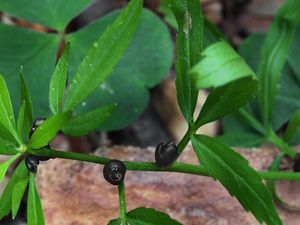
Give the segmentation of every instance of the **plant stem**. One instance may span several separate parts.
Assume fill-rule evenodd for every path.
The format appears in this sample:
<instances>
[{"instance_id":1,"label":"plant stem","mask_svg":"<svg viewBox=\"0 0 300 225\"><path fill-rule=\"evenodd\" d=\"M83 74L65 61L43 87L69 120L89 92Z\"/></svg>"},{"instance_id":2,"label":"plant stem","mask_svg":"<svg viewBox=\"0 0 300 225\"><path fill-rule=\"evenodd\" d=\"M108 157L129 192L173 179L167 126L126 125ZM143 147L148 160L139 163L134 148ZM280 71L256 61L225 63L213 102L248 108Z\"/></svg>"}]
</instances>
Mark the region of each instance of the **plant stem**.
<instances>
[{"instance_id":1,"label":"plant stem","mask_svg":"<svg viewBox=\"0 0 300 225\"><path fill-rule=\"evenodd\" d=\"M251 114L243 108L241 108L240 110L239 108L238 115L240 116L244 119L247 124L260 133L264 135L265 133L265 129L263 125Z\"/></svg>"},{"instance_id":2,"label":"plant stem","mask_svg":"<svg viewBox=\"0 0 300 225\"><path fill-rule=\"evenodd\" d=\"M118 186L119 201L119 205L120 211L119 216L122 222L122 225L126 225L126 205L125 190L124 181L121 181L123 182L119 185Z\"/></svg>"},{"instance_id":3,"label":"plant stem","mask_svg":"<svg viewBox=\"0 0 300 225\"><path fill-rule=\"evenodd\" d=\"M177 148L178 156L180 156L180 155L183 151L189 142L190 140L191 134L193 133L193 129L190 125L186 133L179 143L178 142Z\"/></svg>"},{"instance_id":4,"label":"plant stem","mask_svg":"<svg viewBox=\"0 0 300 225\"><path fill-rule=\"evenodd\" d=\"M168 172L175 172L189 174L205 176L209 176L208 171L202 167L203 166L190 164L175 162L171 167L162 168L158 167L155 163L151 162L142 162L124 161L127 170L140 171L145 171ZM70 152L66 152L49 149L38 150L40 151L32 150L30 153L40 156L55 158L60 158L76 160L95 163L100 164L104 164L110 160L109 158L84 154ZM290 172L269 172L261 171L263 172L258 172L263 179L270 180L300 180L300 173Z\"/></svg>"},{"instance_id":5,"label":"plant stem","mask_svg":"<svg viewBox=\"0 0 300 225\"><path fill-rule=\"evenodd\" d=\"M267 138L268 142L269 141L276 146L283 152L289 156L293 159L296 157L296 153L294 149L292 148L285 142L279 137L277 135L273 130L270 130L269 133L266 138Z\"/></svg>"}]
</instances>

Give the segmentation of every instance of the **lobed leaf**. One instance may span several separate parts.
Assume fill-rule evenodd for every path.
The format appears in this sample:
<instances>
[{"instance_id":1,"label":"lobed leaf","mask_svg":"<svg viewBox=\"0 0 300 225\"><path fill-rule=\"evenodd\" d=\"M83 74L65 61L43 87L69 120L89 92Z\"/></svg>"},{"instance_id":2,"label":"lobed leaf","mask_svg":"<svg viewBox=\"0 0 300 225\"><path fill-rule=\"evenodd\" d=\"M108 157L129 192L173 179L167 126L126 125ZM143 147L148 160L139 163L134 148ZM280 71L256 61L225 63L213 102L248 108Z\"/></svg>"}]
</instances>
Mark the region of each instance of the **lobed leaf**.
<instances>
[{"instance_id":1,"label":"lobed leaf","mask_svg":"<svg viewBox=\"0 0 300 225\"><path fill-rule=\"evenodd\" d=\"M8 86L10 93L14 111L17 112L23 99L20 99L20 91L19 78L20 68L23 64L22 70L26 79L26 82L30 91L32 100L34 107L34 117L47 116L51 113L48 102L49 102L49 82L55 65L57 50L60 42L60 38L57 34L37 32L32 30L9 25L0 24L0 71L4 73L4 76Z\"/></svg>"},{"instance_id":2,"label":"lobed leaf","mask_svg":"<svg viewBox=\"0 0 300 225\"><path fill-rule=\"evenodd\" d=\"M140 225L155 225L159 224L168 225L178 225L182 224L173 219L168 215L164 213L151 208L137 208L127 213L126 218L129 223L129 224Z\"/></svg>"},{"instance_id":3,"label":"lobed leaf","mask_svg":"<svg viewBox=\"0 0 300 225\"><path fill-rule=\"evenodd\" d=\"M8 215L12 207L12 197L13 189L15 185L18 181L27 177L29 173L24 160L17 166L17 167L14 172L5 188L3 193L0 199L0 220L4 219L2 218Z\"/></svg>"},{"instance_id":4,"label":"lobed leaf","mask_svg":"<svg viewBox=\"0 0 300 225\"><path fill-rule=\"evenodd\" d=\"M56 135L59 130L60 130L67 124L71 117L71 112L66 112L59 114L51 117L41 124L35 131L31 137L28 146L34 149L38 149L47 145Z\"/></svg>"},{"instance_id":5,"label":"lobed leaf","mask_svg":"<svg viewBox=\"0 0 300 225\"><path fill-rule=\"evenodd\" d=\"M198 128L203 125L207 123L211 122L220 118L227 114L228 114L237 110L244 105L253 98L255 93L257 92L259 87L258 82L253 76L248 76L232 82L226 85L212 90L207 98L195 123L196 127Z\"/></svg>"},{"instance_id":6,"label":"lobed leaf","mask_svg":"<svg viewBox=\"0 0 300 225\"><path fill-rule=\"evenodd\" d=\"M220 41L210 46L203 51L201 61L196 64L189 72L190 76L192 76L198 89L203 88L214 88L219 87L238 79L249 76L254 76L254 73L240 56L234 50L231 46L224 41Z\"/></svg>"},{"instance_id":7,"label":"lobed leaf","mask_svg":"<svg viewBox=\"0 0 300 225\"><path fill-rule=\"evenodd\" d=\"M199 160L211 177L218 180L228 190L231 195L236 197L244 208L245 210L253 212L252 213L260 223L264 222L269 225L278 225L282 224L274 205L270 192L263 183L261 178L257 172L248 165L248 161L236 152L215 139L202 135L197 135L192 138L192 144Z\"/></svg>"},{"instance_id":8,"label":"lobed leaf","mask_svg":"<svg viewBox=\"0 0 300 225\"><path fill-rule=\"evenodd\" d=\"M129 44L132 37L137 27L142 9L143 0L132 0L110 27L108 27L98 40L95 41L77 70L68 89L65 105L65 111L72 110L87 98L104 80L112 71L121 58Z\"/></svg>"},{"instance_id":9,"label":"lobed leaf","mask_svg":"<svg viewBox=\"0 0 300 225\"><path fill-rule=\"evenodd\" d=\"M269 29L263 46L261 59L259 68L258 72L258 76L261 84L261 90L259 96L260 109L263 121L266 125L270 125L271 121L272 115L275 99L277 92L278 82L287 58L289 49L293 39L296 27L300 18L300 5L298 0L288 0L279 10L274 21Z\"/></svg>"},{"instance_id":10,"label":"lobed leaf","mask_svg":"<svg viewBox=\"0 0 300 225\"><path fill-rule=\"evenodd\" d=\"M59 114L62 110L63 106L63 100L67 83L68 74L69 62L69 43L68 43L63 52L56 66L54 71L50 82L49 95L49 103L51 111L55 114Z\"/></svg>"},{"instance_id":11,"label":"lobed leaf","mask_svg":"<svg viewBox=\"0 0 300 225\"><path fill-rule=\"evenodd\" d=\"M203 47L203 40L204 20L200 3L198 0L192 0L188 1L184 0L176 0L170 2L170 6L177 21L178 27L178 33L176 39L176 82L177 98L182 114L189 123L193 119L193 115L197 101L198 91L194 86L191 78L188 72L192 66L193 67L200 60Z\"/></svg>"},{"instance_id":12,"label":"lobed leaf","mask_svg":"<svg viewBox=\"0 0 300 225\"><path fill-rule=\"evenodd\" d=\"M21 19L27 20L33 23L37 23L60 31L64 31L69 22L83 10L92 0L75 0L77 1L69 0L63 0L65 1L57 0L53 0L49 1L43 0L33 0L29 1L25 0L0 0L0 10L6 12L10 14Z\"/></svg>"},{"instance_id":13,"label":"lobed leaf","mask_svg":"<svg viewBox=\"0 0 300 225\"><path fill-rule=\"evenodd\" d=\"M27 212L27 224L30 225L44 225L45 223L42 206L39 195L36 188L35 179L35 175L31 173L30 172L29 189L28 193Z\"/></svg>"},{"instance_id":14,"label":"lobed leaf","mask_svg":"<svg viewBox=\"0 0 300 225\"><path fill-rule=\"evenodd\" d=\"M96 130L97 129L110 117L113 112L115 108L115 105L111 106L102 107L98 109L85 113L79 115L72 118L62 129L64 133L69 135L76 136L81 136L86 135L91 132Z\"/></svg>"}]
</instances>

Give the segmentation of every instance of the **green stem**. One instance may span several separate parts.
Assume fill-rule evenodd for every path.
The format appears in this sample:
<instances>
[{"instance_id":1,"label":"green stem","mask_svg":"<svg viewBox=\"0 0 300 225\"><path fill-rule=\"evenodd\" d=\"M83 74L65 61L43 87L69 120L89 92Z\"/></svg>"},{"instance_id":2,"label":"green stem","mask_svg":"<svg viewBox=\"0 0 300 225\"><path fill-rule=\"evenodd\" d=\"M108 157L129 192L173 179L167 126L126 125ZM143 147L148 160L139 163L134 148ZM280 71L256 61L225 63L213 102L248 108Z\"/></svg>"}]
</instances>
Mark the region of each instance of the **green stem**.
<instances>
[{"instance_id":1,"label":"green stem","mask_svg":"<svg viewBox=\"0 0 300 225\"><path fill-rule=\"evenodd\" d=\"M118 186L119 201L119 205L120 211L119 218L121 219L122 223L122 225L126 225L126 206L125 189L124 182L122 181L123 182L119 185Z\"/></svg>"},{"instance_id":2,"label":"green stem","mask_svg":"<svg viewBox=\"0 0 300 225\"><path fill-rule=\"evenodd\" d=\"M244 119L247 124L260 133L264 135L265 135L265 129L263 125L251 114L243 108L241 108L240 110L239 108L238 115L242 117L242 119Z\"/></svg>"},{"instance_id":3,"label":"green stem","mask_svg":"<svg viewBox=\"0 0 300 225\"><path fill-rule=\"evenodd\" d=\"M127 170L142 171L168 172L175 172L189 174L205 176L209 176L208 171L201 166L183 163L175 162L172 166L164 168L158 167L155 163L151 162L141 162L123 161L126 166ZM104 164L110 160L109 158L84 154L69 152L58 151L56 150L43 149L38 151L31 151L31 153L40 156L55 158L60 158L76 160L95 163L100 164ZM258 172L263 179L270 180L300 180L300 173L288 172L269 172L261 171L263 172Z\"/></svg>"},{"instance_id":4,"label":"green stem","mask_svg":"<svg viewBox=\"0 0 300 225\"><path fill-rule=\"evenodd\" d=\"M190 140L191 134L193 133L193 129L190 125L186 133L180 142L178 143L177 148L178 155L180 156L180 155L183 151L189 142Z\"/></svg>"},{"instance_id":5,"label":"green stem","mask_svg":"<svg viewBox=\"0 0 300 225\"><path fill-rule=\"evenodd\" d=\"M274 131L270 130L266 138L267 138L268 142L269 141L276 146L283 152L289 156L293 159L296 157L296 153L294 149L292 148L285 142L279 137L277 135Z\"/></svg>"}]
</instances>

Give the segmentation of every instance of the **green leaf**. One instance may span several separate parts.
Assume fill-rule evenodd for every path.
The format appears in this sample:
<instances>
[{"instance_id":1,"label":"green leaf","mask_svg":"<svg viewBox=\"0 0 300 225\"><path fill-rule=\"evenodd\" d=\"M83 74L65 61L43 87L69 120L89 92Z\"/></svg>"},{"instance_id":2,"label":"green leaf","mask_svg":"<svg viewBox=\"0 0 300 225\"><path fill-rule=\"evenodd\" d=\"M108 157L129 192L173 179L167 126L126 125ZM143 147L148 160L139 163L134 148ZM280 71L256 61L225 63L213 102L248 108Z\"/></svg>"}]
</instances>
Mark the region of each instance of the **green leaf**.
<instances>
[{"instance_id":1,"label":"green leaf","mask_svg":"<svg viewBox=\"0 0 300 225\"><path fill-rule=\"evenodd\" d=\"M12 205L12 197L13 189L15 185L19 180L27 178L29 173L24 160L17 166L17 167L14 172L7 185L6 186L4 191L0 199L0 220L4 219L2 218L8 215L11 209Z\"/></svg>"},{"instance_id":2,"label":"green leaf","mask_svg":"<svg viewBox=\"0 0 300 225\"><path fill-rule=\"evenodd\" d=\"M68 43L63 52L56 66L54 71L50 82L49 95L49 102L51 110L54 114L58 114L62 111L63 105L63 100L65 92L67 82L69 63L69 43Z\"/></svg>"},{"instance_id":3,"label":"green leaf","mask_svg":"<svg viewBox=\"0 0 300 225\"><path fill-rule=\"evenodd\" d=\"M291 119L285 132L283 140L287 142L292 138L299 129L300 127L300 110L299 110L295 112Z\"/></svg>"},{"instance_id":4,"label":"green leaf","mask_svg":"<svg viewBox=\"0 0 300 225\"><path fill-rule=\"evenodd\" d=\"M28 194L27 213L27 224L30 225L44 225L45 223L42 206L39 195L36 188L35 179L35 175L32 173L30 173L29 189Z\"/></svg>"},{"instance_id":5,"label":"green leaf","mask_svg":"<svg viewBox=\"0 0 300 225\"><path fill-rule=\"evenodd\" d=\"M70 0L63 0L65 1L57 0L46 1L40 0L33 0L29 1L23 0L0 0L0 10L8 13L14 16L31 22L36 23L55 29L59 31L63 31L71 20L79 14L92 0L78 0L74 1Z\"/></svg>"},{"instance_id":6,"label":"green leaf","mask_svg":"<svg viewBox=\"0 0 300 225\"><path fill-rule=\"evenodd\" d=\"M125 9L123 9L121 13L111 26L106 29L99 39L94 42L75 74L71 83L68 89L65 105L65 110L72 110L87 98L111 73L113 69L119 61L127 48L134 33L137 27L142 9L143 0L132 0Z\"/></svg>"},{"instance_id":7,"label":"green leaf","mask_svg":"<svg viewBox=\"0 0 300 225\"><path fill-rule=\"evenodd\" d=\"M18 153L16 149L18 147L14 144L16 143L13 143L4 139L3 140L0 136L0 155L14 155Z\"/></svg>"},{"instance_id":8,"label":"green leaf","mask_svg":"<svg viewBox=\"0 0 300 225\"><path fill-rule=\"evenodd\" d=\"M201 61L192 68L189 73L195 80L195 84L198 89L202 88L219 87L224 85L235 80L248 76L254 76L254 73L240 56L234 50L231 46L224 41L220 41L210 46L203 51Z\"/></svg>"},{"instance_id":9,"label":"green leaf","mask_svg":"<svg viewBox=\"0 0 300 225\"><path fill-rule=\"evenodd\" d=\"M19 137L23 137L21 138L25 139L23 138L27 136L25 136L23 130L24 132L25 123L24 125L25 119L25 103L23 100L23 102L20 109L17 122L17 129Z\"/></svg>"},{"instance_id":10,"label":"green leaf","mask_svg":"<svg viewBox=\"0 0 300 225\"><path fill-rule=\"evenodd\" d=\"M63 128L71 118L71 114L70 112L66 112L61 114L55 115L53 116L48 119L37 128L33 134L29 142L29 147L33 148L34 149L38 149L45 146L56 136L57 132Z\"/></svg>"},{"instance_id":11,"label":"green leaf","mask_svg":"<svg viewBox=\"0 0 300 225\"><path fill-rule=\"evenodd\" d=\"M23 179L18 180L14 186L13 188L12 197L12 218L14 219L16 216L19 210L22 199L29 182L29 176L28 176Z\"/></svg>"},{"instance_id":12,"label":"green leaf","mask_svg":"<svg viewBox=\"0 0 300 225\"><path fill-rule=\"evenodd\" d=\"M259 87L258 82L254 77L250 76L251 77L245 77L238 80L232 82L224 86L215 89L211 91L202 108L198 118L195 124L197 128L205 124L216 120L222 117L227 114L235 111L244 105L253 98L254 94L257 92Z\"/></svg>"},{"instance_id":13,"label":"green leaf","mask_svg":"<svg viewBox=\"0 0 300 225\"><path fill-rule=\"evenodd\" d=\"M298 0L288 0L279 10L274 21L268 31L263 47L261 60L258 72L258 76L260 80L261 86L261 90L259 96L260 109L261 111L263 121L266 125L270 125L274 106L275 99L277 91L278 83L281 73L286 61L289 49L293 39L296 27L300 18L300 5Z\"/></svg>"},{"instance_id":14,"label":"green leaf","mask_svg":"<svg viewBox=\"0 0 300 225\"><path fill-rule=\"evenodd\" d=\"M193 119L193 115L197 101L198 91L194 86L191 78L188 72L192 66L193 67L200 60L203 47L203 39L204 21L200 4L199 0L182 1L177 0L170 2L170 6L176 18L178 26L178 32L176 40L176 82L177 98L182 114L189 123Z\"/></svg>"},{"instance_id":15,"label":"green leaf","mask_svg":"<svg viewBox=\"0 0 300 225\"><path fill-rule=\"evenodd\" d=\"M20 97L20 93L19 78L20 68L23 64L22 72L23 70L25 77L28 87L31 94L34 107L34 117L42 117L50 115L49 103L49 84L52 72L55 64L57 51L60 40L59 36L55 34L36 32L32 30L6 25L0 23L0 71L3 73L9 89L13 103L13 107L15 112L19 109L21 100Z\"/></svg>"},{"instance_id":16,"label":"green leaf","mask_svg":"<svg viewBox=\"0 0 300 225\"><path fill-rule=\"evenodd\" d=\"M129 224L140 225L156 225L160 224L167 225L180 225L180 223L173 219L168 215L164 213L151 208L137 208L127 213L126 217Z\"/></svg>"},{"instance_id":17,"label":"green leaf","mask_svg":"<svg viewBox=\"0 0 300 225\"><path fill-rule=\"evenodd\" d=\"M223 143L229 146L234 147L239 147L250 148L254 146L258 146L262 144L264 141L264 137L261 135L253 132L237 132L233 130L234 131L229 131L222 135L217 137L218 140Z\"/></svg>"},{"instance_id":18,"label":"green leaf","mask_svg":"<svg viewBox=\"0 0 300 225\"><path fill-rule=\"evenodd\" d=\"M76 109L76 114L87 112L98 108L117 103L118 105L110 118L103 125L99 130L118 130L127 126L138 118L144 110L148 104L149 96L148 90L160 82L167 74L172 64L173 54L173 46L168 29L158 16L148 10L144 9L141 16L140 22L131 42L123 57L109 77L95 90L91 96ZM70 57L70 74L73 74L84 57L87 53L89 47L104 31L107 26L113 22L120 13L120 11L115 11L83 29L67 36L67 40L71 42Z\"/></svg>"},{"instance_id":19,"label":"green leaf","mask_svg":"<svg viewBox=\"0 0 300 225\"><path fill-rule=\"evenodd\" d=\"M97 129L110 117L116 106L114 105L112 106L108 106L104 107L85 113L79 115L72 118L63 128L63 132L69 135L76 136L81 136L86 135L92 131L94 131Z\"/></svg>"},{"instance_id":20,"label":"green leaf","mask_svg":"<svg viewBox=\"0 0 300 225\"><path fill-rule=\"evenodd\" d=\"M295 62L300 56L300 42L298 37L300 36L300 26L298 26L293 44L292 44L286 65L283 71L280 83L280 89L276 99L272 116L272 125L273 129L277 131L279 129L291 118L294 112L300 108L300 94L300 66L294 66L299 64ZM251 35L240 47L239 53L246 59L247 63L251 66L254 71L256 71L259 65L260 57L259 53L265 38L264 34L256 33L258 34ZM241 133L245 132L245 129L238 128L246 125L242 125L243 121L236 117L232 118L232 115L229 122L226 116L222 121L224 133L230 132ZM252 114L256 116L260 121L260 117L256 99L251 103L252 109ZM291 139L290 144L295 145L299 144L300 137L297 133L295 137ZM257 135L259 133L255 132L251 134ZM252 129L247 125L247 130ZM236 147L239 143L235 143ZM232 126L235 125L239 124L239 126Z\"/></svg>"},{"instance_id":21,"label":"green leaf","mask_svg":"<svg viewBox=\"0 0 300 225\"><path fill-rule=\"evenodd\" d=\"M4 79L2 75L0 73L0 122L10 133L18 142L19 140L19 138L16 131L15 122L12 106L8 90Z\"/></svg>"},{"instance_id":22,"label":"green leaf","mask_svg":"<svg viewBox=\"0 0 300 225\"><path fill-rule=\"evenodd\" d=\"M2 182L3 178L4 178L7 171L9 167L20 155L19 153L13 156L9 159L4 162L5 163L0 163L0 183Z\"/></svg>"},{"instance_id":23,"label":"green leaf","mask_svg":"<svg viewBox=\"0 0 300 225\"><path fill-rule=\"evenodd\" d=\"M29 91L22 71L20 73L20 80L21 98L21 104L25 103L24 108L24 117L23 125L24 135L23 133L24 140L26 140L27 141L33 121L32 108L32 103ZM18 127L19 135L22 137L20 134L20 127ZM19 125L19 123L16 124Z\"/></svg>"},{"instance_id":24,"label":"green leaf","mask_svg":"<svg viewBox=\"0 0 300 225\"><path fill-rule=\"evenodd\" d=\"M247 160L233 150L214 139L203 135L199 135L192 137L192 144L199 160L204 167L208 171L209 175L221 182L231 195L236 197L244 208L248 211L251 211L256 218L260 223L264 222L269 225L277 225L282 224L274 205L269 191L263 183L261 178L257 172L248 165L249 164Z\"/></svg>"},{"instance_id":25,"label":"green leaf","mask_svg":"<svg viewBox=\"0 0 300 225\"><path fill-rule=\"evenodd\" d=\"M120 225L121 223L121 219L117 218L119 219L112 220L107 224L109 225Z\"/></svg>"}]
</instances>

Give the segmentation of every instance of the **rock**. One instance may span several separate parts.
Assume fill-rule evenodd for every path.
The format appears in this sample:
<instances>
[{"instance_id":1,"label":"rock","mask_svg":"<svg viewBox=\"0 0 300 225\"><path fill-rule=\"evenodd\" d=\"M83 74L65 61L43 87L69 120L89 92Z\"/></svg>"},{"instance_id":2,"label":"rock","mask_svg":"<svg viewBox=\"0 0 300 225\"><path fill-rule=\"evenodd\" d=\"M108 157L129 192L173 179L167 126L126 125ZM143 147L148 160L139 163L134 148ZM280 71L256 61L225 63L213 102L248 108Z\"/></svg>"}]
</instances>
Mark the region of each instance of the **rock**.
<instances>
[{"instance_id":1,"label":"rock","mask_svg":"<svg viewBox=\"0 0 300 225\"><path fill-rule=\"evenodd\" d=\"M232 198L220 184L207 177L174 173L161 173L128 171L126 177L126 194L128 210L143 206L152 207L165 212L186 225L197 225L201 224L214 225L230 225L234 224L245 225L253 225L258 224L254 217L249 213L245 212L236 199ZM118 203L117 188L106 182L102 175L103 166L99 165L66 160L56 159L41 164L37 178L38 187L42 200L47 225L105 225L109 220L118 216ZM126 160L149 161L154 161L154 148L141 149L130 147L115 147L110 149L102 149L95 154ZM265 149L238 150L249 159L252 166L259 170L265 170L276 155L276 149ZM285 225L294 225L300 222L300 213L278 208ZM179 160L191 163L198 163L195 155L190 148Z\"/></svg>"}]
</instances>

